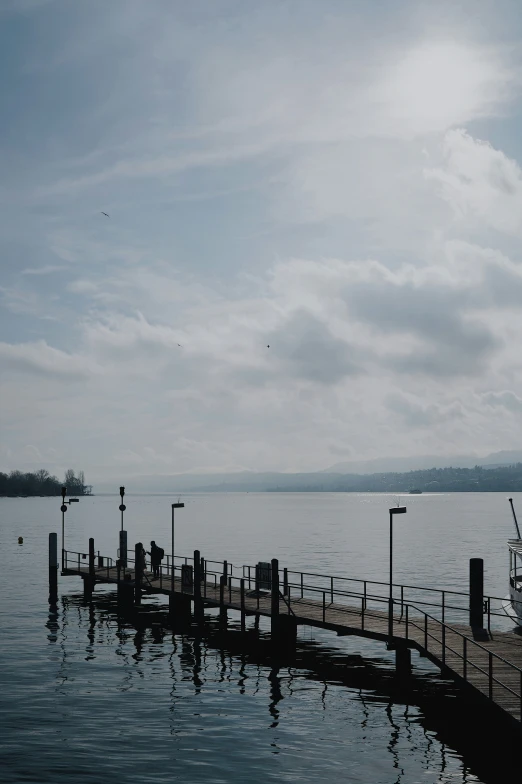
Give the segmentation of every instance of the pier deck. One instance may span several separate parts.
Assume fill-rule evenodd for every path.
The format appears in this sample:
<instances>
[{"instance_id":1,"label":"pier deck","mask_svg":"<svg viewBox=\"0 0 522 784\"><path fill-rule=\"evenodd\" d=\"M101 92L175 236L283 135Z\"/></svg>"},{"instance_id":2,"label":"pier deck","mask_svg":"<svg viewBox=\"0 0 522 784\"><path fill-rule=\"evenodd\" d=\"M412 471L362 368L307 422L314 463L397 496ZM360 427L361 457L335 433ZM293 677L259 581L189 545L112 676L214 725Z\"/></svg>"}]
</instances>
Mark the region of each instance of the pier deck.
<instances>
[{"instance_id":1,"label":"pier deck","mask_svg":"<svg viewBox=\"0 0 522 784\"><path fill-rule=\"evenodd\" d=\"M174 595L186 597L203 607L218 607L221 611L234 610L245 616L263 616L271 619L273 634L278 622L286 615L291 621L291 626L306 625L331 630L342 636L361 636L385 642L399 654L413 648L437 665L444 675L477 692L494 708L521 728L522 724L522 638L513 632L485 630L480 633L465 623L448 621L448 613L453 608L447 601L448 592L442 592L442 604L432 601L412 601L404 597L404 589L413 586L400 586L400 600L394 600L393 635L390 640L387 598L368 591L369 585L386 585L369 581L351 581L364 583L364 591L346 587L347 578L318 575L323 585L312 585L312 575L284 570L284 584L279 586L279 570L270 591L252 590L251 567L241 567L242 578L233 574L234 568L225 562L211 562L219 565L219 570L212 571L204 566L197 589L184 584L181 578L181 565L174 581ZM86 582L136 586L136 571L132 568L118 569L110 559L103 559L103 566L84 565L77 553L66 554L62 575L78 575ZM168 563L166 572L164 566L158 579L147 570L138 576L142 593L171 595L171 572ZM420 608L419 603L433 607L429 614ZM489 628L491 602L486 600ZM442 609L442 619L434 616L437 609Z\"/></svg>"}]
</instances>

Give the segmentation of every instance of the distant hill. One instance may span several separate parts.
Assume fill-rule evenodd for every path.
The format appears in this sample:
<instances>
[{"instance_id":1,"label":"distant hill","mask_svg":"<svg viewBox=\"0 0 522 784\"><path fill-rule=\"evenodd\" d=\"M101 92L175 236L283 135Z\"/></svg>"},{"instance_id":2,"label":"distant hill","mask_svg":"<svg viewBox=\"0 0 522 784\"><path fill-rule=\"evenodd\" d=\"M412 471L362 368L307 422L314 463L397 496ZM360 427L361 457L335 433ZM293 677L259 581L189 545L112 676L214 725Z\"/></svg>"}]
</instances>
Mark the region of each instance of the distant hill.
<instances>
[{"instance_id":1,"label":"distant hill","mask_svg":"<svg viewBox=\"0 0 522 784\"><path fill-rule=\"evenodd\" d=\"M439 468L451 467L458 468L472 468L477 465L484 467L495 467L522 462L522 450L492 452L483 458L471 455L443 456L425 455L410 457L388 457L359 461L346 461L337 463L325 469L322 473L363 474L370 474L388 472L406 472L425 469L434 467Z\"/></svg>"},{"instance_id":2,"label":"distant hill","mask_svg":"<svg viewBox=\"0 0 522 784\"><path fill-rule=\"evenodd\" d=\"M432 466L411 471L384 471L365 474L334 472L294 473L271 473L239 472L231 474L215 474L211 475L183 474L168 476L151 476L129 477L126 482L127 492L167 493L172 494L183 492L332 492L383 492L406 493L415 488L425 491L449 492L454 491L522 491L522 460L510 462L508 458L519 453L502 452L482 458L482 462L497 460L502 462L480 465L476 459L472 467L451 466L441 467ZM100 482L95 486L98 492L110 491L116 492L115 486Z\"/></svg>"}]
</instances>

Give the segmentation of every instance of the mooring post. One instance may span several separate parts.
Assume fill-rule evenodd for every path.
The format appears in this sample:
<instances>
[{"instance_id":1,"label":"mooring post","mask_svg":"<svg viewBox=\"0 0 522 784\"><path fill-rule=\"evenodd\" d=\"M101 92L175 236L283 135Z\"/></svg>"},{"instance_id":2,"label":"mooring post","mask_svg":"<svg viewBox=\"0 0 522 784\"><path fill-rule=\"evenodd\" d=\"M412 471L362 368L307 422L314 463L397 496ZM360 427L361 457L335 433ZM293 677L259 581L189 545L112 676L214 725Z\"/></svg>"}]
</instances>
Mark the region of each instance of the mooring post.
<instances>
[{"instance_id":1,"label":"mooring post","mask_svg":"<svg viewBox=\"0 0 522 784\"><path fill-rule=\"evenodd\" d=\"M127 552L128 546L127 531L122 529L119 533L119 557L120 563L124 570L127 565Z\"/></svg>"},{"instance_id":2,"label":"mooring post","mask_svg":"<svg viewBox=\"0 0 522 784\"><path fill-rule=\"evenodd\" d=\"M280 650L290 656L295 655L297 640L297 623L296 618L292 615L288 615L280 614L278 621L278 642Z\"/></svg>"},{"instance_id":3,"label":"mooring post","mask_svg":"<svg viewBox=\"0 0 522 784\"><path fill-rule=\"evenodd\" d=\"M278 559L272 559L271 564L271 634L273 640L277 640L279 633L279 578Z\"/></svg>"},{"instance_id":4,"label":"mooring post","mask_svg":"<svg viewBox=\"0 0 522 784\"><path fill-rule=\"evenodd\" d=\"M116 561L117 573L117 592L118 604L121 600L121 561L119 557Z\"/></svg>"},{"instance_id":5,"label":"mooring post","mask_svg":"<svg viewBox=\"0 0 522 784\"><path fill-rule=\"evenodd\" d=\"M199 550L194 550L194 563L193 586L194 608L194 613L196 621L199 622L202 620L203 612L201 593L201 556Z\"/></svg>"},{"instance_id":6,"label":"mooring post","mask_svg":"<svg viewBox=\"0 0 522 784\"><path fill-rule=\"evenodd\" d=\"M241 631L244 633L246 629L246 624L245 601L245 582L244 578L240 578L240 592L241 614Z\"/></svg>"},{"instance_id":7,"label":"mooring post","mask_svg":"<svg viewBox=\"0 0 522 784\"><path fill-rule=\"evenodd\" d=\"M220 577L220 588L219 592L220 614L220 623L222 627L226 626L227 620L227 609L225 605L224 600L225 587L227 586L228 580L226 575L222 574Z\"/></svg>"},{"instance_id":8,"label":"mooring post","mask_svg":"<svg viewBox=\"0 0 522 784\"><path fill-rule=\"evenodd\" d=\"M59 563L58 565L57 533L49 533L49 602L54 604L57 600L58 572Z\"/></svg>"},{"instance_id":9,"label":"mooring post","mask_svg":"<svg viewBox=\"0 0 522 784\"><path fill-rule=\"evenodd\" d=\"M84 577L84 599L89 600L91 599L95 583L95 558L94 539L89 537L88 564L88 575Z\"/></svg>"},{"instance_id":10,"label":"mooring post","mask_svg":"<svg viewBox=\"0 0 522 784\"><path fill-rule=\"evenodd\" d=\"M141 588L143 572L143 544L140 542L135 545L135 570L134 603L137 605L141 604Z\"/></svg>"},{"instance_id":11,"label":"mooring post","mask_svg":"<svg viewBox=\"0 0 522 784\"><path fill-rule=\"evenodd\" d=\"M469 562L469 590L470 596L469 619L469 624L472 628L483 629L483 559L479 558L471 558Z\"/></svg>"},{"instance_id":12,"label":"mooring post","mask_svg":"<svg viewBox=\"0 0 522 784\"><path fill-rule=\"evenodd\" d=\"M407 679L411 674L411 650L403 645L396 647L396 674L399 679Z\"/></svg>"},{"instance_id":13,"label":"mooring post","mask_svg":"<svg viewBox=\"0 0 522 784\"><path fill-rule=\"evenodd\" d=\"M89 551L88 555L89 573L89 578L94 581L95 575L95 555L94 542L94 538L89 538Z\"/></svg>"}]
</instances>

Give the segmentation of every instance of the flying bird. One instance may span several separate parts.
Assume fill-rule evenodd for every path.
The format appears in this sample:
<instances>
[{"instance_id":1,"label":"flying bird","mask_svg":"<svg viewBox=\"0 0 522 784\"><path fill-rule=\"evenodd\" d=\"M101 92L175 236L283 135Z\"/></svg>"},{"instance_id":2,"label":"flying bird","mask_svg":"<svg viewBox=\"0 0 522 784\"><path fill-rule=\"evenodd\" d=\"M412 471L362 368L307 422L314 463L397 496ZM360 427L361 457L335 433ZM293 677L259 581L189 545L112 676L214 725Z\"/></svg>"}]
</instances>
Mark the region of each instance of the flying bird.
<instances>
[{"instance_id":1,"label":"flying bird","mask_svg":"<svg viewBox=\"0 0 522 784\"><path fill-rule=\"evenodd\" d=\"M178 346L179 347L183 347L181 344L177 344Z\"/></svg>"},{"instance_id":2,"label":"flying bird","mask_svg":"<svg viewBox=\"0 0 522 784\"><path fill-rule=\"evenodd\" d=\"M110 215L108 213L101 211L101 215L102 214L107 217L110 218Z\"/></svg>"},{"instance_id":3,"label":"flying bird","mask_svg":"<svg viewBox=\"0 0 522 784\"><path fill-rule=\"evenodd\" d=\"M270 345L267 345L267 348L270 348Z\"/></svg>"}]
</instances>

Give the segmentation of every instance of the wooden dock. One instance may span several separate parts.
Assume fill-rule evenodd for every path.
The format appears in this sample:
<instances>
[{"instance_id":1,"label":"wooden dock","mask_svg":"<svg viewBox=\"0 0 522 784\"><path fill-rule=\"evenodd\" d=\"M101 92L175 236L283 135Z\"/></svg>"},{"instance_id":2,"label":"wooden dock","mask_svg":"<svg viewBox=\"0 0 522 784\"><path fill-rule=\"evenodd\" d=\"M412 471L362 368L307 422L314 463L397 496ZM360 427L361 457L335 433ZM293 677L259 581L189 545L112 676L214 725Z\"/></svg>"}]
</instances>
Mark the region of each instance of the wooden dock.
<instances>
[{"instance_id":1,"label":"wooden dock","mask_svg":"<svg viewBox=\"0 0 522 784\"><path fill-rule=\"evenodd\" d=\"M136 559L128 557L125 567L109 558L94 555L93 539L87 554L63 552L62 575L81 576L87 598L97 583L115 584L127 603L140 605L142 594L162 594L169 598L170 614L187 616L201 617L205 607L218 608L224 617L229 609L241 613L241 627L245 631L247 616L270 618L273 643L290 651L294 645L298 626L311 626L330 630L341 636L359 636L381 641L396 652L397 672L406 678L411 668L410 651L415 650L438 666L446 677L482 696L486 705L521 730L522 726L522 637L513 632L491 631L491 615L495 615L489 596L485 600L484 630L454 620L469 608L469 594L409 586L395 586L392 627L390 636L388 599L380 589L385 583L279 569L277 559L270 564L270 590L261 590L255 567L205 561L196 550L193 558L178 557L173 576L171 561L161 567L158 578L142 568L136 571ZM452 605L451 596L458 596L461 606ZM417 598L422 591L427 592L429 600ZM416 597L413 601L408 595L408 591ZM431 608L428 613L422 606Z\"/></svg>"}]
</instances>

